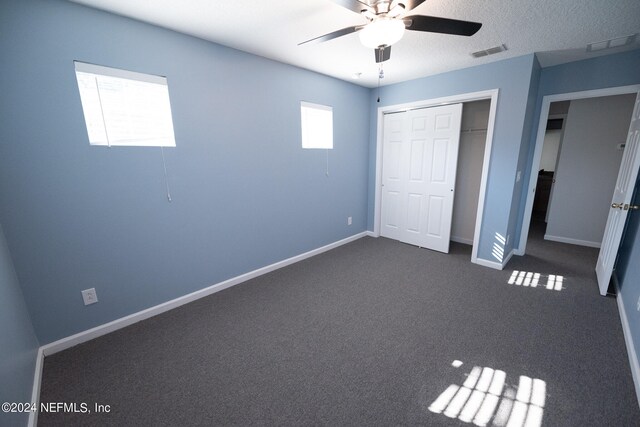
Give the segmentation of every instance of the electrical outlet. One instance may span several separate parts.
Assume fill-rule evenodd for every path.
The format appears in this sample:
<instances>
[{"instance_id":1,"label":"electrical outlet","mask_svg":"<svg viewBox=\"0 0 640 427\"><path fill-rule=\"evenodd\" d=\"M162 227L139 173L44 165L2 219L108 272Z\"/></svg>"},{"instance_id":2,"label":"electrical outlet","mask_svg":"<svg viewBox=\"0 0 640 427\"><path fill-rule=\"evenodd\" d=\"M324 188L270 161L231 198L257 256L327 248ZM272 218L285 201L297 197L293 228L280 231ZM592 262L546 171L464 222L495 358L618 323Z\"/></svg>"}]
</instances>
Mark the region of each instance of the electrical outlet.
<instances>
[{"instance_id":1,"label":"electrical outlet","mask_svg":"<svg viewBox=\"0 0 640 427\"><path fill-rule=\"evenodd\" d=\"M81 291L85 307L87 305L93 304L98 302L97 294L95 288L92 288Z\"/></svg>"},{"instance_id":2,"label":"electrical outlet","mask_svg":"<svg viewBox=\"0 0 640 427\"><path fill-rule=\"evenodd\" d=\"M347 219L347 225L352 225L352 218L350 215Z\"/></svg>"},{"instance_id":3,"label":"electrical outlet","mask_svg":"<svg viewBox=\"0 0 640 427\"><path fill-rule=\"evenodd\" d=\"M521 178L521 171L517 171L516 180L516 182L519 182Z\"/></svg>"},{"instance_id":4,"label":"electrical outlet","mask_svg":"<svg viewBox=\"0 0 640 427\"><path fill-rule=\"evenodd\" d=\"M640 313L640 297L638 298L637 307L637 311L639 311Z\"/></svg>"},{"instance_id":5,"label":"electrical outlet","mask_svg":"<svg viewBox=\"0 0 640 427\"><path fill-rule=\"evenodd\" d=\"M505 247L509 245L510 239L510 234L508 234L506 239L505 246Z\"/></svg>"}]
</instances>

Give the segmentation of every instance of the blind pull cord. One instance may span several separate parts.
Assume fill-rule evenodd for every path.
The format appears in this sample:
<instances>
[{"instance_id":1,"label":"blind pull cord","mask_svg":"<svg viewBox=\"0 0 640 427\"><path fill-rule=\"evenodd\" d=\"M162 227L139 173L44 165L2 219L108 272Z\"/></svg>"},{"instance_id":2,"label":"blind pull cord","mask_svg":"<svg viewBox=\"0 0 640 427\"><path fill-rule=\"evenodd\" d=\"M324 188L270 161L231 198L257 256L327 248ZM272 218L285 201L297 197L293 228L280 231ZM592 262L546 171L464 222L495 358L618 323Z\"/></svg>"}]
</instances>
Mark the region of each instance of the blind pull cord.
<instances>
[{"instance_id":1,"label":"blind pull cord","mask_svg":"<svg viewBox=\"0 0 640 427\"><path fill-rule=\"evenodd\" d=\"M326 171L325 173L328 178L329 175L329 149L326 149Z\"/></svg>"},{"instance_id":2,"label":"blind pull cord","mask_svg":"<svg viewBox=\"0 0 640 427\"><path fill-rule=\"evenodd\" d=\"M161 145L161 150L163 166L165 183L166 187L167 195L167 199L170 204L172 201L168 180L167 173L165 158L163 148Z\"/></svg>"}]
</instances>

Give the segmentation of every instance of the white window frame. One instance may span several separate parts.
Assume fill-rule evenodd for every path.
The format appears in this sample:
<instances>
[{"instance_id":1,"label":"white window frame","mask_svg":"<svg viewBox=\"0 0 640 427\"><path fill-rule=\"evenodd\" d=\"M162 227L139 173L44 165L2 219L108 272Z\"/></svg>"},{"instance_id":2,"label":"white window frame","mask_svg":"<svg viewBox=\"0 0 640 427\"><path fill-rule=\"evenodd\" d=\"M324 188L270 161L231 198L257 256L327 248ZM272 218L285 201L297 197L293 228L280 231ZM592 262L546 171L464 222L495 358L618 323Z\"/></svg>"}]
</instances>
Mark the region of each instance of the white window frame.
<instances>
[{"instance_id":1,"label":"white window frame","mask_svg":"<svg viewBox=\"0 0 640 427\"><path fill-rule=\"evenodd\" d=\"M300 102L301 118L301 141L303 149L333 149L333 110L331 106L323 105L302 101ZM330 127L329 131L323 127Z\"/></svg>"},{"instance_id":2,"label":"white window frame","mask_svg":"<svg viewBox=\"0 0 640 427\"><path fill-rule=\"evenodd\" d=\"M146 74L76 61L74 61L77 82L90 144L98 146L127 146L176 147L167 81L166 77Z\"/></svg>"}]
</instances>

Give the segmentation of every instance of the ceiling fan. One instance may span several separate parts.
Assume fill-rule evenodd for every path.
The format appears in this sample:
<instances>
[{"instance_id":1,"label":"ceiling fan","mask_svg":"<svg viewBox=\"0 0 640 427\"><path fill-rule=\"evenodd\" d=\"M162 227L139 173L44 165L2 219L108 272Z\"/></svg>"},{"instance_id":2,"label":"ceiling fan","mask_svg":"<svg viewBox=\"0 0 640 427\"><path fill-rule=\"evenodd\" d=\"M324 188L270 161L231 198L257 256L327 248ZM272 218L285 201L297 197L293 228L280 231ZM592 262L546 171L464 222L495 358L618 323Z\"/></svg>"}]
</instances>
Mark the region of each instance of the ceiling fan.
<instances>
[{"instance_id":1,"label":"ceiling fan","mask_svg":"<svg viewBox=\"0 0 640 427\"><path fill-rule=\"evenodd\" d=\"M467 36L472 36L482 27L481 23L430 16L420 15L405 16L406 13L423 3L426 0L332 0L337 4L364 16L369 22L365 24L345 28L299 43L301 45L308 43L326 41L356 32L359 33L361 43L365 46L374 49L375 56L377 64L390 59L391 46L402 38L405 30L428 32Z\"/></svg>"}]
</instances>

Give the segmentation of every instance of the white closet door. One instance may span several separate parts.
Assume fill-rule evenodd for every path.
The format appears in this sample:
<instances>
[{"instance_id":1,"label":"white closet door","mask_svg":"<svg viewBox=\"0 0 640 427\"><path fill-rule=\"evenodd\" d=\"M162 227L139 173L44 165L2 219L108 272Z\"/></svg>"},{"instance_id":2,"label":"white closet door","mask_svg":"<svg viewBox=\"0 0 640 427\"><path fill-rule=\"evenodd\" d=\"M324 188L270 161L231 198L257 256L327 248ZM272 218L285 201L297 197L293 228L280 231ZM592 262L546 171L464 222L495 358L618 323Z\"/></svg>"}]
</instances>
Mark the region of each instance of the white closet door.
<instances>
[{"instance_id":1,"label":"white closet door","mask_svg":"<svg viewBox=\"0 0 640 427\"><path fill-rule=\"evenodd\" d=\"M619 247L627 216L629 212L631 200L640 164L640 92L637 96L619 173L614 192L596 267L596 271L600 294L606 295Z\"/></svg>"},{"instance_id":2,"label":"white closet door","mask_svg":"<svg viewBox=\"0 0 640 427\"><path fill-rule=\"evenodd\" d=\"M407 243L443 252L449 252L449 247L460 131L462 104L454 104L445 106L421 109L384 115L383 150L383 165L381 223L381 235Z\"/></svg>"}]
</instances>

